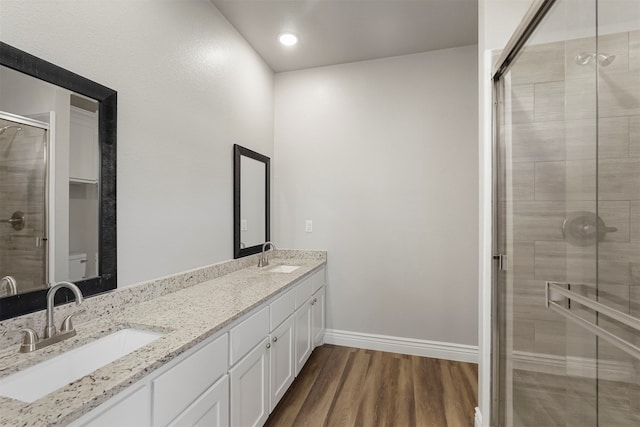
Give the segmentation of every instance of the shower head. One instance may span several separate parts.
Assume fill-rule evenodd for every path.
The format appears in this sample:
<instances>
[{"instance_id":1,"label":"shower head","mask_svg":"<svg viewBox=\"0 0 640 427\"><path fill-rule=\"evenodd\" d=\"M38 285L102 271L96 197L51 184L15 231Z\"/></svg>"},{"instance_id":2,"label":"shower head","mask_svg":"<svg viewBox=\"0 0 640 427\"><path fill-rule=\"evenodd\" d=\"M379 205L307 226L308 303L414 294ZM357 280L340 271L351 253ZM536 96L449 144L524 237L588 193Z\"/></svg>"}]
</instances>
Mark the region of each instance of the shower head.
<instances>
[{"instance_id":1,"label":"shower head","mask_svg":"<svg viewBox=\"0 0 640 427\"><path fill-rule=\"evenodd\" d=\"M596 52L582 52L575 56L574 61L579 65L586 65L596 58ZM616 56L611 54L598 53L597 58L598 64L603 67L605 67L609 65L615 60Z\"/></svg>"},{"instance_id":2,"label":"shower head","mask_svg":"<svg viewBox=\"0 0 640 427\"><path fill-rule=\"evenodd\" d=\"M18 132L22 130L22 127L15 125L6 125L8 126L0 127L0 135L4 134L8 129L16 128L16 132Z\"/></svg>"},{"instance_id":3,"label":"shower head","mask_svg":"<svg viewBox=\"0 0 640 427\"><path fill-rule=\"evenodd\" d=\"M615 60L616 56L612 54L609 55L605 54L598 54L598 62L601 66L605 67L609 65Z\"/></svg>"}]
</instances>

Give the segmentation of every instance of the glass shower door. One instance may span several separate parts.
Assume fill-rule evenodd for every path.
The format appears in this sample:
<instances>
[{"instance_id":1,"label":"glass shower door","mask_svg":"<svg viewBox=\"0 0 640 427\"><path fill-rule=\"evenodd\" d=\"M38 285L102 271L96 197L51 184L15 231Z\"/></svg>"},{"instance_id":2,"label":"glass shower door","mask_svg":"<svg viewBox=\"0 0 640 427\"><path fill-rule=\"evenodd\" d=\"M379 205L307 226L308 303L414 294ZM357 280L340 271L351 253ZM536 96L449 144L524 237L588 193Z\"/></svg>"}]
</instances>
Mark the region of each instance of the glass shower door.
<instances>
[{"instance_id":1,"label":"glass shower door","mask_svg":"<svg viewBox=\"0 0 640 427\"><path fill-rule=\"evenodd\" d=\"M47 261L46 228L47 215L45 202L47 194L47 132L46 125L39 125L36 121L5 113L0 113L0 277L9 276L15 278L15 285L8 280L4 280L0 285L0 297L23 293L43 288L43 284L47 283L46 274Z\"/></svg>"},{"instance_id":2,"label":"glass shower door","mask_svg":"<svg viewBox=\"0 0 640 427\"><path fill-rule=\"evenodd\" d=\"M599 231L602 236L598 243L597 273L598 277L597 293L590 298L625 315L640 319L640 195L640 1L599 0L597 12L598 25L597 46L597 107L598 139L597 184L598 202L602 209L609 208L608 218L601 214L606 223ZM597 401L598 409L598 426L640 426L640 360L604 339L598 339L597 375L598 379ZM606 315L599 315L597 321L599 327L640 348L640 333L635 329Z\"/></svg>"}]
</instances>

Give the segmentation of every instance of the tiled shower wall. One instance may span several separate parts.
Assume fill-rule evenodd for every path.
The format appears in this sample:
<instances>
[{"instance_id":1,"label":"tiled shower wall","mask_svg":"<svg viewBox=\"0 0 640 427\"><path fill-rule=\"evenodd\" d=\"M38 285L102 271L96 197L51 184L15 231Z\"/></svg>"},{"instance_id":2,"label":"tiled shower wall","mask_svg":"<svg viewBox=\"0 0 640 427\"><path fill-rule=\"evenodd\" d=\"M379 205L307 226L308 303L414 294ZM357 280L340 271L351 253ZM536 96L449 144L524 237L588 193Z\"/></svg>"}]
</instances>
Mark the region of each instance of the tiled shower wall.
<instances>
[{"instance_id":1,"label":"tiled shower wall","mask_svg":"<svg viewBox=\"0 0 640 427\"><path fill-rule=\"evenodd\" d=\"M12 275L17 281L18 294L46 287L44 272L45 248L36 246L36 237L44 236L45 161L44 163L45 135L44 130L21 125L22 130L8 129L0 137L0 219L8 219L17 210L25 213L25 228L15 231L9 223L0 223L0 276ZM7 295L8 288L3 285L0 289L0 297ZM0 127L15 124L0 119Z\"/></svg>"},{"instance_id":2,"label":"tiled shower wall","mask_svg":"<svg viewBox=\"0 0 640 427\"><path fill-rule=\"evenodd\" d=\"M573 289L592 296L597 282L601 301L632 315L640 315L640 31L598 37L598 52L617 55L608 67L600 67L597 79L594 62L579 66L574 59L578 53L595 51L595 38L543 44L527 47L512 68L511 124L507 132L511 134L512 162L507 171L512 177L512 189L505 203L513 215L510 230L511 257L509 273L513 286L513 351L563 356L574 353L586 357L594 356L593 336L573 328L544 306L544 282L548 280L587 285ZM563 220L572 212L596 212L596 196L598 213L608 227L614 227L618 230L610 233L598 244L596 261L596 245L580 246L565 241L562 231ZM601 343L598 356L620 359L620 351ZM601 319L601 324L613 331L631 337L631 333ZM585 312L580 315L588 318L590 314Z\"/></svg>"}]
</instances>

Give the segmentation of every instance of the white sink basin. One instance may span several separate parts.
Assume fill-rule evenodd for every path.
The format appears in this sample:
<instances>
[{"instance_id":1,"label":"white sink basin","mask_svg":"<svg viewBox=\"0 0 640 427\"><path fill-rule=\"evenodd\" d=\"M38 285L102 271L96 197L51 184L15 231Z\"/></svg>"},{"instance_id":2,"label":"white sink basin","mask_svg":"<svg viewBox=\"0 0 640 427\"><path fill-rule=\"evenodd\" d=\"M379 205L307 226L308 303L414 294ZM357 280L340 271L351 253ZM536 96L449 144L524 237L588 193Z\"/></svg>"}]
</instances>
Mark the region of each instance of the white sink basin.
<instances>
[{"instance_id":1,"label":"white sink basin","mask_svg":"<svg viewBox=\"0 0 640 427\"><path fill-rule=\"evenodd\" d=\"M268 270L269 272L280 273L290 273L294 271L300 267L298 266L280 265L278 266Z\"/></svg>"},{"instance_id":2,"label":"white sink basin","mask_svg":"<svg viewBox=\"0 0 640 427\"><path fill-rule=\"evenodd\" d=\"M0 396L7 397L30 403L132 352L159 338L165 334L133 329L123 329L52 358L0 380Z\"/></svg>"}]
</instances>

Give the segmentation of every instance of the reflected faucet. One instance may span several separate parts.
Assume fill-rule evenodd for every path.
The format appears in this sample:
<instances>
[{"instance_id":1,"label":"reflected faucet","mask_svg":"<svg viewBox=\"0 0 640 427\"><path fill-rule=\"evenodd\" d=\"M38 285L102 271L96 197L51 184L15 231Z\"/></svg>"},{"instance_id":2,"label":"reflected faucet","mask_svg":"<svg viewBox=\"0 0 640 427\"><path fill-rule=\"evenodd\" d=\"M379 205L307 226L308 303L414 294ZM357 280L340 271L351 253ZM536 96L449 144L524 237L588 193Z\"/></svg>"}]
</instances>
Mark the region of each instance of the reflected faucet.
<instances>
[{"instance_id":1,"label":"reflected faucet","mask_svg":"<svg viewBox=\"0 0 640 427\"><path fill-rule=\"evenodd\" d=\"M5 283L6 283L9 289L9 294L4 296L8 296L15 295L17 294L17 283L14 277L13 277L9 275L1 278L0 279L0 286Z\"/></svg>"},{"instance_id":2,"label":"reflected faucet","mask_svg":"<svg viewBox=\"0 0 640 427\"><path fill-rule=\"evenodd\" d=\"M268 241L263 244L261 256L258 263L258 267L264 267L269 265L268 256L268 251L266 251L267 246L271 245L271 251L276 250L275 246L272 242Z\"/></svg>"},{"instance_id":3,"label":"reflected faucet","mask_svg":"<svg viewBox=\"0 0 640 427\"><path fill-rule=\"evenodd\" d=\"M54 298L57 291L62 288L69 288L75 295L77 306L83 302L83 295L79 288L74 283L62 281L50 288L47 294L47 313L46 326L44 332L44 339L50 338L54 337L57 333L54 323L54 316L53 312L54 308ZM68 320L70 325L70 315L63 323L62 329L65 329L65 324ZM75 336L75 330L71 327L70 329L74 332ZM62 332L71 332L62 330Z\"/></svg>"}]
</instances>

